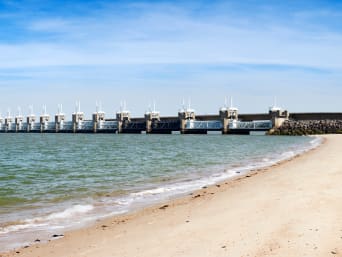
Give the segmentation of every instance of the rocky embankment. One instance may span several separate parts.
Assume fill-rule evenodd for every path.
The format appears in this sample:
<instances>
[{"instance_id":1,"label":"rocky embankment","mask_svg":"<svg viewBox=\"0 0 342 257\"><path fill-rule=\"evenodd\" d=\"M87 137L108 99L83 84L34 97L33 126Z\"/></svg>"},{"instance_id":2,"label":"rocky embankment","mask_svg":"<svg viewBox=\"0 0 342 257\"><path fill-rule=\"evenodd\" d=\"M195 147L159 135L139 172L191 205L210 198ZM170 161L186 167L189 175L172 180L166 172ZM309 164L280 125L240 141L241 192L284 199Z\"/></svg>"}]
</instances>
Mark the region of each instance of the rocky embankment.
<instances>
[{"instance_id":1,"label":"rocky embankment","mask_svg":"<svg viewBox=\"0 0 342 257\"><path fill-rule=\"evenodd\" d=\"M337 134L335 133L342 134L342 120L296 120L298 121L293 120L289 120L284 122L280 128L274 130L269 134L276 135L301 135L324 134Z\"/></svg>"}]
</instances>

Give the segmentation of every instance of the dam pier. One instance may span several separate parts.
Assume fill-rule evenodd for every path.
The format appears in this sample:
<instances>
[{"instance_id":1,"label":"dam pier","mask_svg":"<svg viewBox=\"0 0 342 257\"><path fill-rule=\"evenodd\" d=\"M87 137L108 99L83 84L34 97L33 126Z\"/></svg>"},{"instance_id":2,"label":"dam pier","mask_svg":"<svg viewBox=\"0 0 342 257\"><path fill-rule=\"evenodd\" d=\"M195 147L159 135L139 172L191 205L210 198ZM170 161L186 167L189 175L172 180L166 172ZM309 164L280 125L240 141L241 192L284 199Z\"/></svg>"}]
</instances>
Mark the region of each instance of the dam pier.
<instances>
[{"instance_id":1,"label":"dam pier","mask_svg":"<svg viewBox=\"0 0 342 257\"><path fill-rule=\"evenodd\" d=\"M132 118L130 112L123 105L113 118L105 118L105 112L101 111L101 106L96 105L96 110L92 115L92 120L86 120L85 116L80 107L80 103L77 103L75 111L72 115L71 120L67 120L60 104L58 107L58 111L52 120L46 110L46 106L43 107L42 113L38 118L34 115L32 105L30 108L30 114L25 117L21 114L21 110L18 108L18 114L13 118L9 110L6 117L0 116L0 133L119 133L117 134L126 133L168 134L174 133L187 134L206 134L214 131L224 134L259 134L274 133L279 134L279 131L284 131L284 125L287 131L291 131L288 124L298 124L301 119L320 120L328 120L333 117L337 120L342 121L342 113L295 113L291 114L287 111L275 106L269 108L268 113L252 114L239 114L237 109L231 103L230 107L225 106L219 109L218 115L197 115L193 108L183 106L178 112L177 116L162 117L159 112L154 109L146 112L142 118ZM334 124L342 124L340 121ZM337 127L337 131L342 128Z\"/></svg>"}]
</instances>

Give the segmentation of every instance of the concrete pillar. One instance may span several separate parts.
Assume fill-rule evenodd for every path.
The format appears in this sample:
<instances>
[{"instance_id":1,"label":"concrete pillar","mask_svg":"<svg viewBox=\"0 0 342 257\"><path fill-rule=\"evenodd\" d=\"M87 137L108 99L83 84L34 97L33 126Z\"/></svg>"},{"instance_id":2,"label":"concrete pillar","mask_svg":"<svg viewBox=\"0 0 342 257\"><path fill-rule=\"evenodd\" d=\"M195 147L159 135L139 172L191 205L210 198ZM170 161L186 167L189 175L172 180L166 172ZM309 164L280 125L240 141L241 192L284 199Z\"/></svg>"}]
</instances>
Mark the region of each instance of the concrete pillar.
<instances>
[{"instance_id":1,"label":"concrete pillar","mask_svg":"<svg viewBox=\"0 0 342 257\"><path fill-rule=\"evenodd\" d=\"M8 116L5 118L5 132L8 132L10 130L11 126L11 125L13 122L13 121L12 117Z\"/></svg>"},{"instance_id":2,"label":"concrete pillar","mask_svg":"<svg viewBox=\"0 0 342 257\"><path fill-rule=\"evenodd\" d=\"M222 134L228 134L230 129L230 127L236 127L232 124L236 124L238 119L238 109L234 107L233 106L233 99L231 96L230 101L230 106L228 109L227 104L227 98L225 98L225 106L220 109L219 114L222 124Z\"/></svg>"},{"instance_id":3,"label":"concrete pillar","mask_svg":"<svg viewBox=\"0 0 342 257\"><path fill-rule=\"evenodd\" d=\"M76 131L80 129L81 129L83 120L84 120L84 113L80 112L75 112L77 113L73 113L72 116L73 132L74 133L78 132Z\"/></svg>"},{"instance_id":4,"label":"concrete pillar","mask_svg":"<svg viewBox=\"0 0 342 257\"><path fill-rule=\"evenodd\" d=\"M33 128L34 124L36 120L36 119L35 115L32 115L32 114L28 116L27 119L27 132L30 132Z\"/></svg>"},{"instance_id":5,"label":"concrete pillar","mask_svg":"<svg viewBox=\"0 0 342 257\"><path fill-rule=\"evenodd\" d=\"M289 119L289 114L287 110L282 110L279 108L272 107L269 111L270 119L272 122L272 128L275 129L280 127L284 122L285 121Z\"/></svg>"},{"instance_id":6,"label":"concrete pillar","mask_svg":"<svg viewBox=\"0 0 342 257\"><path fill-rule=\"evenodd\" d=\"M233 121L237 121L238 119L238 109L233 107L228 108L224 107L222 108L221 108L219 112L220 118L222 122L223 127L222 130L222 134L228 134L229 132L229 124Z\"/></svg>"},{"instance_id":7,"label":"concrete pillar","mask_svg":"<svg viewBox=\"0 0 342 257\"><path fill-rule=\"evenodd\" d=\"M93 121L93 130L95 134L97 131L97 130L102 128L102 124L105 120L105 113L100 111L98 112L93 113L92 119Z\"/></svg>"},{"instance_id":8,"label":"concrete pillar","mask_svg":"<svg viewBox=\"0 0 342 257\"><path fill-rule=\"evenodd\" d=\"M120 111L116 113L116 118L118 123L117 127L118 125L118 133L122 133L123 128L125 124L125 123L129 123L130 121L130 112L128 111Z\"/></svg>"},{"instance_id":9,"label":"concrete pillar","mask_svg":"<svg viewBox=\"0 0 342 257\"><path fill-rule=\"evenodd\" d=\"M151 133L152 131L152 124L155 122L160 121L160 113L155 111L150 111L146 113L145 112L146 129L146 133Z\"/></svg>"},{"instance_id":10,"label":"concrete pillar","mask_svg":"<svg viewBox=\"0 0 342 257\"><path fill-rule=\"evenodd\" d=\"M63 129L63 125L65 120L65 115L61 113L59 113L55 115L55 130L57 134L60 130L62 130Z\"/></svg>"},{"instance_id":11,"label":"concrete pillar","mask_svg":"<svg viewBox=\"0 0 342 257\"><path fill-rule=\"evenodd\" d=\"M15 119L15 128L16 132L17 132L22 129L23 117L21 116L16 116Z\"/></svg>"},{"instance_id":12,"label":"concrete pillar","mask_svg":"<svg viewBox=\"0 0 342 257\"><path fill-rule=\"evenodd\" d=\"M50 116L48 114L44 114L40 116L40 131L41 133L45 131L47 128L48 123L50 120Z\"/></svg>"},{"instance_id":13,"label":"concrete pillar","mask_svg":"<svg viewBox=\"0 0 342 257\"><path fill-rule=\"evenodd\" d=\"M229 116L228 109L224 107L220 109L219 114L222 124L223 128L222 126L222 134L228 134L229 130Z\"/></svg>"},{"instance_id":14,"label":"concrete pillar","mask_svg":"<svg viewBox=\"0 0 342 257\"><path fill-rule=\"evenodd\" d=\"M190 120L195 120L195 111L192 109L189 108L185 110L183 109L181 109L178 113L178 117L180 121L180 133L183 134L186 132L186 122Z\"/></svg>"}]
</instances>

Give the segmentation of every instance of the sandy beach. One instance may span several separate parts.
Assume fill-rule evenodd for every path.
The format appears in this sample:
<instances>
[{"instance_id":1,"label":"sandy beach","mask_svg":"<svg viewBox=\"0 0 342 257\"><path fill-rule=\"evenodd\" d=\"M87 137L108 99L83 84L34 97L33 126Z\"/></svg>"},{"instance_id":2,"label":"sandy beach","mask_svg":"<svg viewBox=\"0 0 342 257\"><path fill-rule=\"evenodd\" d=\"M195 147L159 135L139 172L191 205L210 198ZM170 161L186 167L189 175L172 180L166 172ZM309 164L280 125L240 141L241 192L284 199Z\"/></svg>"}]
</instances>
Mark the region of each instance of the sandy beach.
<instances>
[{"instance_id":1,"label":"sandy beach","mask_svg":"<svg viewBox=\"0 0 342 257\"><path fill-rule=\"evenodd\" d=\"M254 171L247 175L206 188L185 197L152 207L146 208L131 214L100 221L90 227L66 233L64 237L47 243L39 243L8 253L0 254L0 256L104 256L136 257L173 256L245 256L342 256L342 135L326 135L323 145L307 153L266 169Z\"/></svg>"}]
</instances>

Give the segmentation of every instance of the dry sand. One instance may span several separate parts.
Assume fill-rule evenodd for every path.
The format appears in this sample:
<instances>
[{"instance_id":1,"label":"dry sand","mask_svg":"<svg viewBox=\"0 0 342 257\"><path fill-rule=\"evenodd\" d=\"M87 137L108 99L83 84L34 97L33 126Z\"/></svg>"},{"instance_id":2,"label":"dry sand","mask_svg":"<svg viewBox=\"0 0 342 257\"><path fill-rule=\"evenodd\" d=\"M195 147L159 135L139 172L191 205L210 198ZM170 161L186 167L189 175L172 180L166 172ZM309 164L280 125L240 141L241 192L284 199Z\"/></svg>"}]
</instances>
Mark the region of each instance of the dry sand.
<instances>
[{"instance_id":1,"label":"dry sand","mask_svg":"<svg viewBox=\"0 0 342 257\"><path fill-rule=\"evenodd\" d=\"M33 245L27 248L3 255L4 256L106 256L134 257L175 256L247 256L342 256L342 135L328 135L323 145L308 153L265 170L259 170L250 175L201 190L190 196L161 205L145 209L132 214L101 221L91 227L67 233L64 238L45 243Z\"/></svg>"}]
</instances>

